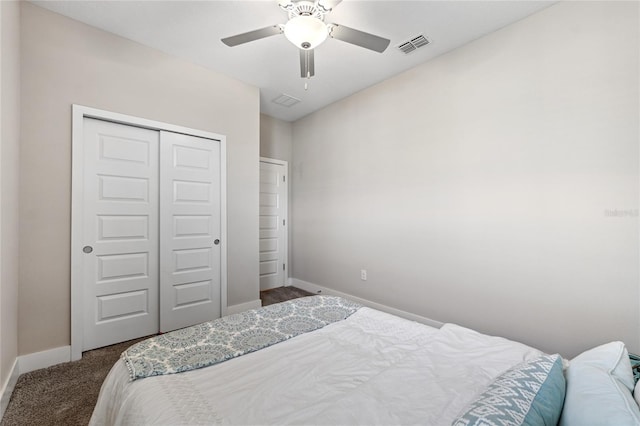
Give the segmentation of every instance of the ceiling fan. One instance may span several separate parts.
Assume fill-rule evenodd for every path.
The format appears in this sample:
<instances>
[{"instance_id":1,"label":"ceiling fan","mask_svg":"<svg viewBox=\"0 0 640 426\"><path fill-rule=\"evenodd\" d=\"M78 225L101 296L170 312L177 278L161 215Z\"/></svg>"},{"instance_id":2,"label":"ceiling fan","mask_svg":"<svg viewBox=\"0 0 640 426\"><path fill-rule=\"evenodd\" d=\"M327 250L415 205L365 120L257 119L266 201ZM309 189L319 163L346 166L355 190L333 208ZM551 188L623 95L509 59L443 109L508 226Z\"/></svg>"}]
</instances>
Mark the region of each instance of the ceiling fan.
<instances>
[{"instance_id":1,"label":"ceiling fan","mask_svg":"<svg viewBox=\"0 0 640 426\"><path fill-rule=\"evenodd\" d=\"M368 33L334 23L324 23L325 16L343 0L278 0L279 6L288 13L289 20L284 24L279 24L220 39L224 44L231 47L279 34L284 34L294 45L300 49L300 66L302 79L314 76L314 49L322 43L329 37L381 53L388 47L391 40Z\"/></svg>"}]
</instances>

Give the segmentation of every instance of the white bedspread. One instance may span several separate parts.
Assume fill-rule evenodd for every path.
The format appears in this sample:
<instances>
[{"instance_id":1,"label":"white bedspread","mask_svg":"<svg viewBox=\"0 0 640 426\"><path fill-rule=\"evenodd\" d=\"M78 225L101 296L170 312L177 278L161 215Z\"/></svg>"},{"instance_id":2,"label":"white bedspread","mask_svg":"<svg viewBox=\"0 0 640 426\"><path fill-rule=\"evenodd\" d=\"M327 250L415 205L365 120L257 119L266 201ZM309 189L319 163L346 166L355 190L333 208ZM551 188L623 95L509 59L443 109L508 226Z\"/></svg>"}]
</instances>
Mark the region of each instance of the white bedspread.
<instances>
[{"instance_id":1,"label":"white bedspread","mask_svg":"<svg viewBox=\"0 0 640 426\"><path fill-rule=\"evenodd\" d=\"M209 367L184 373L146 378L130 382L127 370L122 361L116 363L104 383L90 425L152 424L157 425L237 424L241 425L292 424L335 425L397 425L401 424L450 425L455 416L482 391L492 379L515 364L542 355L538 350L506 339L487 336L449 323L437 329L364 307L345 320L261 350Z\"/></svg>"}]
</instances>

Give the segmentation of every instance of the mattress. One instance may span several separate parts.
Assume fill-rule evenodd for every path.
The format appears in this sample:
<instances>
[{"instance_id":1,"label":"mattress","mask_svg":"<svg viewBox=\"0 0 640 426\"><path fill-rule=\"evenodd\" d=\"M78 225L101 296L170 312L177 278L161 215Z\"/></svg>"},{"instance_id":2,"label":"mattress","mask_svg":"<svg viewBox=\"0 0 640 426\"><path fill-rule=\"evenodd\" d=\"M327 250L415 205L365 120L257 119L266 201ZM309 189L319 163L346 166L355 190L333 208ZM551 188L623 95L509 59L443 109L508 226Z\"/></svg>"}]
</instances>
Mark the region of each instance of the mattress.
<instances>
[{"instance_id":1,"label":"mattress","mask_svg":"<svg viewBox=\"0 0 640 426\"><path fill-rule=\"evenodd\" d=\"M104 382L90 425L132 425L147 424L162 425L233 424L248 425L323 424L376 425L409 424L449 425L462 410L481 393L494 378L516 364L543 355L538 350L504 338L489 336L452 324L446 324L439 329L403 319L364 306L346 319L268 347L212 366L182 373L150 377L132 381L122 359L116 363Z\"/></svg>"}]
</instances>

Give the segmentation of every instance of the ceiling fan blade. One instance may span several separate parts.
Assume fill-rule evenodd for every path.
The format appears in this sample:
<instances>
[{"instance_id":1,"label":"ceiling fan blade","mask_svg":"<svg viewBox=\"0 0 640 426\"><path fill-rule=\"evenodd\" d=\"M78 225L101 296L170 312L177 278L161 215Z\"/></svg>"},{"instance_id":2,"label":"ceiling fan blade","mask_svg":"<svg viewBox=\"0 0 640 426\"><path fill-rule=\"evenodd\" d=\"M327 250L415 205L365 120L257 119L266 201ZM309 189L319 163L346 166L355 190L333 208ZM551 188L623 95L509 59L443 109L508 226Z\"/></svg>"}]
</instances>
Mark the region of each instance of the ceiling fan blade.
<instances>
[{"instance_id":1,"label":"ceiling fan blade","mask_svg":"<svg viewBox=\"0 0 640 426\"><path fill-rule=\"evenodd\" d=\"M301 78L309 78L315 75L314 65L314 53L313 49L308 50L300 49L300 60Z\"/></svg>"},{"instance_id":2,"label":"ceiling fan blade","mask_svg":"<svg viewBox=\"0 0 640 426\"><path fill-rule=\"evenodd\" d=\"M327 13L336 7L343 0L317 0L317 5Z\"/></svg>"},{"instance_id":3,"label":"ceiling fan blade","mask_svg":"<svg viewBox=\"0 0 640 426\"><path fill-rule=\"evenodd\" d=\"M228 37L221 39L224 44L230 47L233 47L242 44L282 33L281 25L275 25L260 29L236 35Z\"/></svg>"},{"instance_id":4,"label":"ceiling fan blade","mask_svg":"<svg viewBox=\"0 0 640 426\"><path fill-rule=\"evenodd\" d=\"M387 48L390 43L389 39L384 38L368 33L337 24L329 24L330 29L329 36L336 39L352 44L371 50L381 53Z\"/></svg>"}]
</instances>

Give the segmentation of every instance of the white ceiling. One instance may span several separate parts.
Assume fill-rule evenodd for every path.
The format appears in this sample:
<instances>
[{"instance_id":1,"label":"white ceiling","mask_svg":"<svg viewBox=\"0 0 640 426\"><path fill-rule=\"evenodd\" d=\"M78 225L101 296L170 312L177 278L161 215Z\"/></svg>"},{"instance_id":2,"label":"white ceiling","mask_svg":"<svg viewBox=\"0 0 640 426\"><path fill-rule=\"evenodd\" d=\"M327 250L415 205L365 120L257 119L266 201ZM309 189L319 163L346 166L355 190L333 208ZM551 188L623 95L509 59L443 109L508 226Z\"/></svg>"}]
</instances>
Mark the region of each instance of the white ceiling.
<instances>
[{"instance_id":1,"label":"white ceiling","mask_svg":"<svg viewBox=\"0 0 640 426\"><path fill-rule=\"evenodd\" d=\"M311 78L306 91L300 74L298 49L281 34L231 48L220 42L221 38L268 26L286 22L288 15L278 7L276 0L236 1L31 1L39 6L230 76L260 88L261 112L286 121L293 121L338 100L510 24L551 5L555 1L481 1L420 1L344 0L324 20L329 23L336 23L391 39L390 47L382 55L332 38L315 49L315 76ZM397 50L398 45L419 34L425 35L432 43L406 55ZM298 98L301 102L289 108L271 102L282 93Z\"/></svg>"}]
</instances>

